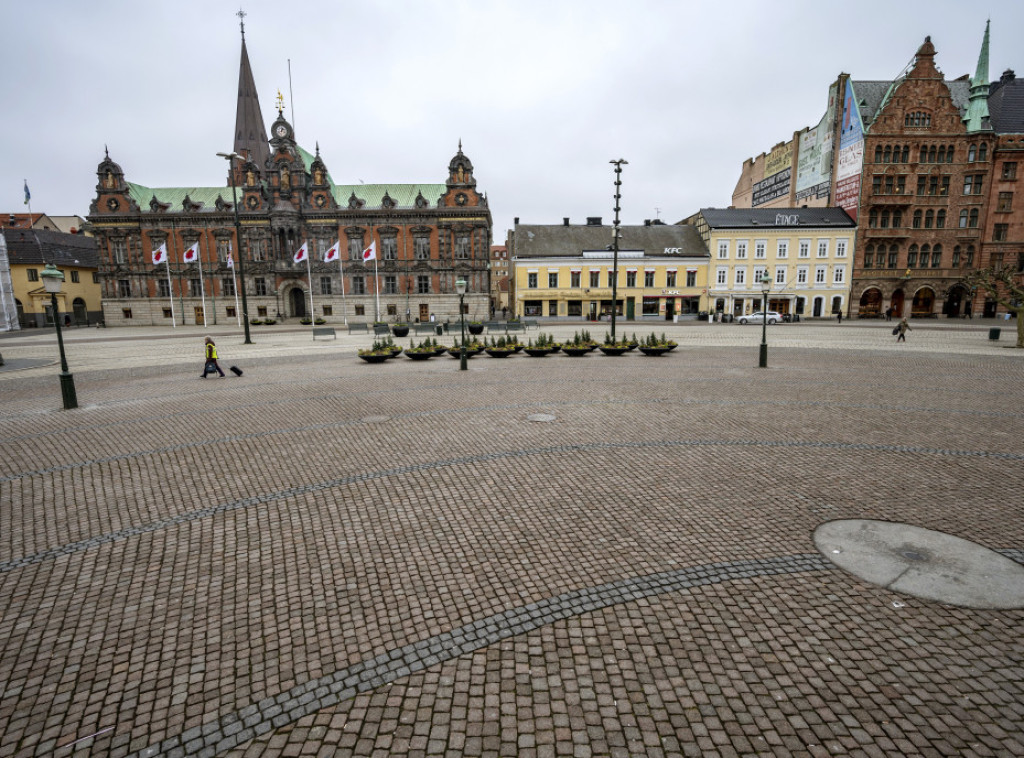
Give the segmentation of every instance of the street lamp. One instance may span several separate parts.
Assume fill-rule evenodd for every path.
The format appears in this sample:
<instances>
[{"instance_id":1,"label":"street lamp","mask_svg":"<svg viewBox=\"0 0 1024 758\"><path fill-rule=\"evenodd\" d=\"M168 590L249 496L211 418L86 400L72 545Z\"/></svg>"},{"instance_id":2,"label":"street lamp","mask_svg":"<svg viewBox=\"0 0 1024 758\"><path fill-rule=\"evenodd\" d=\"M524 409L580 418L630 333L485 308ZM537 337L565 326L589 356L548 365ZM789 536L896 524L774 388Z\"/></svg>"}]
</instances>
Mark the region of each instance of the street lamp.
<instances>
[{"instance_id":1,"label":"street lamp","mask_svg":"<svg viewBox=\"0 0 1024 758\"><path fill-rule=\"evenodd\" d=\"M52 264L47 264L39 275L43 280L45 290L50 294L52 310L58 340L61 363L60 383L64 409L78 408L76 392L73 377L69 370L65 355L60 322L57 295L61 290L65 275Z\"/></svg>"},{"instance_id":2,"label":"street lamp","mask_svg":"<svg viewBox=\"0 0 1024 758\"><path fill-rule=\"evenodd\" d=\"M614 204L613 251L613 270L611 316L611 342L616 343L616 330L618 259L620 232L619 228L620 222L619 216L621 196L620 192L622 165L629 165L625 159L610 160L615 167L614 171L616 175L615 184Z\"/></svg>"},{"instance_id":3,"label":"street lamp","mask_svg":"<svg viewBox=\"0 0 1024 758\"><path fill-rule=\"evenodd\" d=\"M767 362L768 348L766 340L766 329L768 318L768 296L770 293L770 276L767 270L763 271L759 280L763 297L762 300L762 341L760 346L759 363L759 368L767 368Z\"/></svg>"},{"instance_id":4,"label":"street lamp","mask_svg":"<svg viewBox=\"0 0 1024 758\"><path fill-rule=\"evenodd\" d=\"M233 201L234 224L236 232L236 248L238 255L239 276L241 284L241 294L243 314L244 336L244 344L252 344L250 334L244 271L244 257L242 249L240 224L237 206L237 191L233 173L234 159L243 159L235 153L217 153L217 156L222 157L229 161L229 174L231 178Z\"/></svg>"},{"instance_id":5,"label":"street lamp","mask_svg":"<svg viewBox=\"0 0 1024 758\"><path fill-rule=\"evenodd\" d=\"M467 288L467 284L465 280L461 278L455 282L456 291L459 296L460 308L461 335L460 350L460 370L467 370L466 338L464 314L464 298Z\"/></svg>"}]
</instances>

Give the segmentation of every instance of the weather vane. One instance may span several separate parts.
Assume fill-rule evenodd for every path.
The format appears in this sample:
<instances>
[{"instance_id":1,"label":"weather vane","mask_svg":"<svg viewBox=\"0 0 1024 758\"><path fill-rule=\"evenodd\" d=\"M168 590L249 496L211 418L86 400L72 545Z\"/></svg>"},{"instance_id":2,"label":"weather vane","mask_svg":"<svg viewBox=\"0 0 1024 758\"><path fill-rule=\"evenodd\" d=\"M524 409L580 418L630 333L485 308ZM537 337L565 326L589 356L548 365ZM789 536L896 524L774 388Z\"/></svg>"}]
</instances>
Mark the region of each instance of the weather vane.
<instances>
[{"instance_id":1,"label":"weather vane","mask_svg":"<svg viewBox=\"0 0 1024 758\"><path fill-rule=\"evenodd\" d=\"M280 116L283 112L284 105L283 96L279 88L277 91L276 104Z\"/></svg>"},{"instance_id":2,"label":"weather vane","mask_svg":"<svg viewBox=\"0 0 1024 758\"><path fill-rule=\"evenodd\" d=\"M241 34L243 41L244 39L244 18L247 14L241 8L236 15L240 18Z\"/></svg>"}]
</instances>

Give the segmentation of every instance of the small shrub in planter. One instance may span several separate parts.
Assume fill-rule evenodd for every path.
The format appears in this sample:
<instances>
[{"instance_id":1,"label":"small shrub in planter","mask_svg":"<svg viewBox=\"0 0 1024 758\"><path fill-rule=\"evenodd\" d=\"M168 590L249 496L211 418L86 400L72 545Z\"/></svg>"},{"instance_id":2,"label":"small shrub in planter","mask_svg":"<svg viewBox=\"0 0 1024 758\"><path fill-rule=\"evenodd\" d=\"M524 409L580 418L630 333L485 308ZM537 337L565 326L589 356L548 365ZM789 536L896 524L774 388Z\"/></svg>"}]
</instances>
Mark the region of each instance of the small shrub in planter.
<instances>
[{"instance_id":1,"label":"small shrub in planter","mask_svg":"<svg viewBox=\"0 0 1024 758\"><path fill-rule=\"evenodd\" d=\"M304 318L300 319L300 324L305 325L310 325L313 323L311 319L307 318Z\"/></svg>"},{"instance_id":2,"label":"small shrub in planter","mask_svg":"<svg viewBox=\"0 0 1024 758\"><path fill-rule=\"evenodd\" d=\"M266 319L263 321L264 325L272 325L276 324L276 319Z\"/></svg>"},{"instance_id":3,"label":"small shrub in planter","mask_svg":"<svg viewBox=\"0 0 1024 758\"><path fill-rule=\"evenodd\" d=\"M257 319L250 319L250 324L253 325L260 325L264 322L260 319L256 318Z\"/></svg>"},{"instance_id":4,"label":"small shrub in planter","mask_svg":"<svg viewBox=\"0 0 1024 758\"><path fill-rule=\"evenodd\" d=\"M326 320L322 318L317 318L313 321L315 325L322 325L326 323Z\"/></svg>"}]
</instances>

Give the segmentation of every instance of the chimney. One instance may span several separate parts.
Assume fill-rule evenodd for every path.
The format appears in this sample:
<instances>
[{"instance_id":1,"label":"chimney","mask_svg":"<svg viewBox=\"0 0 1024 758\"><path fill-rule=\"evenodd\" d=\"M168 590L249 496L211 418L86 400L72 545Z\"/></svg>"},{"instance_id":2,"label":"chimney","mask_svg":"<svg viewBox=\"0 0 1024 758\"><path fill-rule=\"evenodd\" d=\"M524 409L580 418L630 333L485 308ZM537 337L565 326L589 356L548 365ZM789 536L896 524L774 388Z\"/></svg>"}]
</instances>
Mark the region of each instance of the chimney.
<instances>
[{"instance_id":1,"label":"chimney","mask_svg":"<svg viewBox=\"0 0 1024 758\"><path fill-rule=\"evenodd\" d=\"M649 219L645 219L644 222L644 226L648 227L651 226L651 220Z\"/></svg>"},{"instance_id":2,"label":"chimney","mask_svg":"<svg viewBox=\"0 0 1024 758\"><path fill-rule=\"evenodd\" d=\"M1000 83L1005 83L1009 81L1013 81L1015 78L1015 72L1011 69L1006 69L1000 78Z\"/></svg>"},{"instance_id":3,"label":"chimney","mask_svg":"<svg viewBox=\"0 0 1024 758\"><path fill-rule=\"evenodd\" d=\"M587 217L587 226L602 226L602 217Z\"/></svg>"},{"instance_id":4,"label":"chimney","mask_svg":"<svg viewBox=\"0 0 1024 758\"><path fill-rule=\"evenodd\" d=\"M520 221L520 218L518 217L514 217L514 225L518 225Z\"/></svg>"},{"instance_id":5,"label":"chimney","mask_svg":"<svg viewBox=\"0 0 1024 758\"><path fill-rule=\"evenodd\" d=\"M567 227L570 225L570 221L569 217L563 217L563 225Z\"/></svg>"}]
</instances>

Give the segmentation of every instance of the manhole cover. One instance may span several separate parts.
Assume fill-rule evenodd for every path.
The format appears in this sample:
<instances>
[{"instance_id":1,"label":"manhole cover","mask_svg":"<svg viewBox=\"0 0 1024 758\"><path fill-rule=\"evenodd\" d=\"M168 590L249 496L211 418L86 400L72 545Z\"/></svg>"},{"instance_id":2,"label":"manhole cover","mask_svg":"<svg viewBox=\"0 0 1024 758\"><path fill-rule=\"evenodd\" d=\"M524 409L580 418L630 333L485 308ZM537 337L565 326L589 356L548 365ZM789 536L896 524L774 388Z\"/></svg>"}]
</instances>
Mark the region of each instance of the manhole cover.
<instances>
[{"instance_id":1,"label":"manhole cover","mask_svg":"<svg viewBox=\"0 0 1024 758\"><path fill-rule=\"evenodd\" d=\"M556 416L549 414L538 413L536 414L532 414L527 417L527 420L533 422L552 422L556 420Z\"/></svg>"},{"instance_id":2,"label":"manhole cover","mask_svg":"<svg viewBox=\"0 0 1024 758\"><path fill-rule=\"evenodd\" d=\"M838 520L822 524L814 532L814 544L824 556L841 568L868 582L901 593L963 607L978 608L1024 608L1024 566L992 550L972 542L940 532L904 524L870 520Z\"/></svg>"},{"instance_id":3,"label":"manhole cover","mask_svg":"<svg viewBox=\"0 0 1024 758\"><path fill-rule=\"evenodd\" d=\"M386 422L391 420L389 416L383 415L373 415L362 418L362 422L367 423L381 423Z\"/></svg>"}]
</instances>

